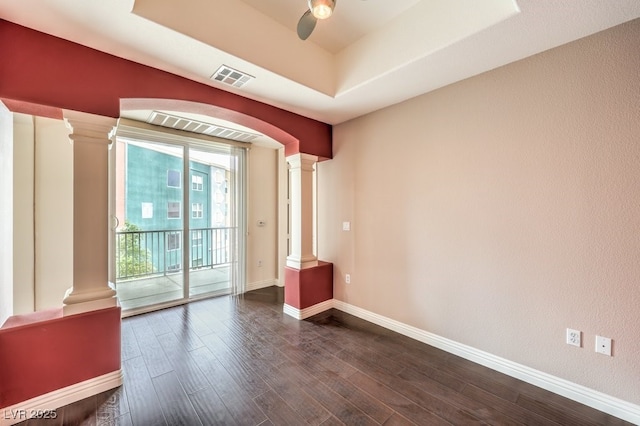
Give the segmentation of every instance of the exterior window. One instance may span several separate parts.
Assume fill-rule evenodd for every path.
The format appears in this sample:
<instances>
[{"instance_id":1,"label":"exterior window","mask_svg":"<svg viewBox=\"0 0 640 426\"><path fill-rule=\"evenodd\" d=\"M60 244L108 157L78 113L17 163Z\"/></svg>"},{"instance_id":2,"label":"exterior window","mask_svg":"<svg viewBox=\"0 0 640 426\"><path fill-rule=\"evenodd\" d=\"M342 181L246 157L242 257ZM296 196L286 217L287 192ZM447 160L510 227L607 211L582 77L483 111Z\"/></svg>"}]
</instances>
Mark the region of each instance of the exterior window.
<instances>
[{"instance_id":1,"label":"exterior window","mask_svg":"<svg viewBox=\"0 0 640 426\"><path fill-rule=\"evenodd\" d=\"M167 270L168 271L177 271L181 270L181 264L179 263L175 263L177 264L168 265Z\"/></svg>"},{"instance_id":2,"label":"exterior window","mask_svg":"<svg viewBox=\"0 0 640 426\"><path fill-rule=\"evenodd\" d=\"M203 204L201 203L192 203L192 218L196 219L199 218L203 218Z\"/></svg>"},{"instance_id":3,"label":"exterior window","mask_svg":"<svg viewBox=\"0 0 640 426\"><path fill-rule=\"evenodd\" d=\"M198 175L193 175L192 178L192 189L195 191L203 191L203 177Z\"/></svg>"},{"instance_id":4,"label":"exterior window","mask_svg":"<svg viewBox=\"0 0 640 426\"><path fill-rule=\"evenodd\" d=\"M153 217L153 203L146 202L142 202L141 205L141 215L142 219L152 219Z\"/></svg>"},{"instance_id":5,"label":"exterior window","mask_svg":"<svg viewBox=\"0 0 640 426\"><path fill-rule=\"evenodd\" d=\"M168 202L167 205L167 218L170 219L178 219L181 217L180 212L180 202Z\"/></svg>"},{"instance_id":6,"label":"exterior window","mask_svg":"<svg viewBox=\"0 0 640 426\"><path fill-rule=\"evenodd\" d=\"M167 235L167 250L171 251L174 250L179 250L180 248L180 232L169 232Z\"/></svg>"},{"instance_id":7,"label":"exterior window","mask_svg":"<svg viewBox=\"0 0 640 426\"><path fill-rule=\"evenodd\" d=\"M224 202L225 197L223 193L218 189L215 193L215 202L220 204Z\"/></svg>"},{"instance_id":8,"label":"exterior window","mask_svg":"<svg viewBox=\"0 0 640 426\"><path fill-rule=\"evenodd\" d=\"M167 185L168 187L179 188L181 187L181 175L180 171L176 170L168 170L167 173Z\"/></svg>"},{"instance_id":9,"label":"exterior window","mask_svg":"<svg viewBox=\"0 0 640 426\"><path fill-rule=\"evenodd\" d=\"M191 263L193 268L198 268L203 266L203 233L200 229L196 231L192 231L192 259Z\"/></svg>"},{"instance_id":10,"label":"exterior window","mask_svg":"<svg viewBox=\"0 0 640 426\"><path fill-rule=\"evenodd\" d=\"M202 246L203 242L203 240L202 231L193 231L192 234L192 245L195 247Z\"/></svg>"}]
</instances>

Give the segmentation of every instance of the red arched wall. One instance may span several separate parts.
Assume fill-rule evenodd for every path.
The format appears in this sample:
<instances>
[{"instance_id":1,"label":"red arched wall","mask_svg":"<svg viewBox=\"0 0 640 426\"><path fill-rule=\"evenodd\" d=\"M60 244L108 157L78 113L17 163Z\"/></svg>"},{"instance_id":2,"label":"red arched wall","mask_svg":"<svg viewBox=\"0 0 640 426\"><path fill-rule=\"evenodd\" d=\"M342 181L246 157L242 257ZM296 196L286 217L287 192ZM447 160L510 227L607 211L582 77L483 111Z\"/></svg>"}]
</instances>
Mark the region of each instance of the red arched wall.
<instances>
[{"instance_id":1,"label":"red arched wall","mask_svg":"<svg viewBox=\"0 0 640 426\"><path fill-rule=\"evenodd\" d=\"M38 106L39 111L52 111L48 107L73 110L113 117L120 117L121 100L132 99L155 99L188 101L211 105L215 116L245 125L274 138L285 145L287 155L300 152L317 156L324 159L332 157L331 140L331 126L257 101L252 100L166 72L108 54L0 19L0 98L4 99L8 107L25 112L32 105Z\"/></svg>"}]
</instances>

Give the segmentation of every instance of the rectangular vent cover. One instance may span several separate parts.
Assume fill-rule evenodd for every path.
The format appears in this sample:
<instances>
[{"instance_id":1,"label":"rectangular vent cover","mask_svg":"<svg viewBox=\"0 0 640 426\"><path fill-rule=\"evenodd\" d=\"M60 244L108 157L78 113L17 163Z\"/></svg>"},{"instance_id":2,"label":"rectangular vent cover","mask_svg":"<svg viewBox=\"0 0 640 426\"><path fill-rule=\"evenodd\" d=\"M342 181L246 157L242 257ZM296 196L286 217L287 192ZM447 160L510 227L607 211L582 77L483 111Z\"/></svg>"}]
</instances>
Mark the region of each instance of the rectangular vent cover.
<instances>
[{"instance_id":1,"label":"rectangular vent cover","mask_svg":"<svg viewBox=\"0 0 640 426\"><path fill-rule=\"evenodd\" d=\"M244 131L233 129L212 124L184 118L156 111L153 111L147 122L155 125L196 133L227 139L243 142L250 142L259 136L258 134L249 133Z\"/></svg>"},{"instance_id":2,"label":"rectangular vent cover","mask_svg":"<svg viewBox=\"0 0 640 426\"><path fill-rule=\"evenodd\" d=\"M211 79L215 80L234 87L240 88L246 84L255 77L229 67L225 65L223 65L212 75Z\"/></svg>"}]
</instances>

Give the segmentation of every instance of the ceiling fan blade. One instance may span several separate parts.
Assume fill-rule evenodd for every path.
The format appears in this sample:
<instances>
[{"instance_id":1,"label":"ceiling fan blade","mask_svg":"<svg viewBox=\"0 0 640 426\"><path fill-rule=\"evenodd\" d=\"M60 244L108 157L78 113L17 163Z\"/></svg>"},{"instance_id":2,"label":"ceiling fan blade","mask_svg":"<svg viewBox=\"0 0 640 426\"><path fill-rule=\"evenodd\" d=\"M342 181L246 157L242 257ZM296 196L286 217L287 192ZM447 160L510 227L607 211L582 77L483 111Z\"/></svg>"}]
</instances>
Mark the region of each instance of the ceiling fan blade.
<instances>
[{"instance_id":1,"label":"ceiling fan blade","mask_svg":"<svg viewBox=\"0 0 640 426\"><path fill-rule=\"evenodd\" d=\"M310 10L307 10L302 16L299 21L297 27L297 34L301 40L306 40L311 34L316 26L317 20L313 15Z\"/></svg>"}]
</instances>

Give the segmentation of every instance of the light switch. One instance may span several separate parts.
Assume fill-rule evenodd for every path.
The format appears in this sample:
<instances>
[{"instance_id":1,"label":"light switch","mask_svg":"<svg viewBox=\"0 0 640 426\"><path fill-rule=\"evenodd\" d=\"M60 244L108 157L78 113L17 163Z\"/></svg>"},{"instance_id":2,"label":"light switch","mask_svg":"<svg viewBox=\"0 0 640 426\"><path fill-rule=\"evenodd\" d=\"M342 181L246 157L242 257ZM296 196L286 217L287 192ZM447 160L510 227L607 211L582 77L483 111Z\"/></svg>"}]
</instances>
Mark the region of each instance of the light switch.
<instances>
[{"instance_id":1,"label":"light switch","mask_svg":"<svg viewBox=\"0 0 640 426\"><path fill-rule=\"evenodd\" d=\"M343 222L342 227L343 231L350 231L350 222Z\"/></svg>"}]
</instances>

